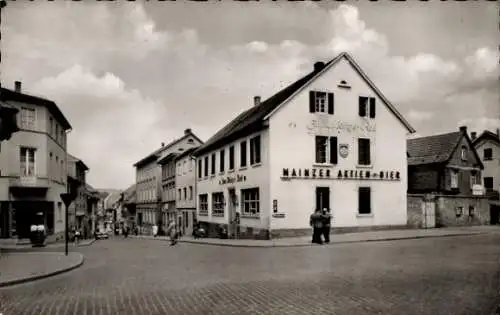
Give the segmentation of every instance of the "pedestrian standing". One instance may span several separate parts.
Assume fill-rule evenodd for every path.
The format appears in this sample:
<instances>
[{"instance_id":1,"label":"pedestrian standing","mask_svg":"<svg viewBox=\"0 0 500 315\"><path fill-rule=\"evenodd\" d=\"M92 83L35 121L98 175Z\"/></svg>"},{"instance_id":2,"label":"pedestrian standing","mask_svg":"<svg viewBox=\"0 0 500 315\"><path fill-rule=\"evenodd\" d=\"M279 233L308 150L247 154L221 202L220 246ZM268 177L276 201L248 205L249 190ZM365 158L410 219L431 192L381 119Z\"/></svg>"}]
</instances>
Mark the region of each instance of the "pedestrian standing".
<instances>
[{"instance_id":1,"label":"pedestrian standing","mask_svg":"<svg viewBox=\"0 0 500 315\"><path fill-rule=\"evenodd\" d=\"M177 229L175 220L171 219L169 222L166 233L170 236L170 245L172 246L176 244L177 242Z\"/></svg>"},{"instance_id":2,"label":"pedestrian standing","mask_svg":"<svg viewBox=\"0 0 500 315\"><path fill-rule=\"evenodd\" d=\"M322 244L321 234L322 234L323 223L322 219L321 212L319 209L315 209L317 210L310 216L310 224L313 228L313 230L312 243L321 244Z\"/></svg>"},{"instance_id":3,"label":"pedestrian standing","mask_svg":"<svg viewBox=\"0 0 500 315\"><path fill-rule=\"evenodd\" d=\"M324 238L324 242L328 244L330 242L330 238L331 222L332 217L328 209L324 208L323 210L322 217L323 224L322 233Z\"/></svg>"},{"instance_id":4,"label":"pedestrian standing","mask_svg":"<svg viewBox=\"0 0 500 315\"><path fill-rule=\"evenodd\" d=\"M74 235L74 245L77 246L78 246L80 238L80 233L79 229L76 229Z\"/></svg>"},{"instance_id":5,"label":"pedestrian standing","mask_svg":"<svg viewBox=\"0 0 500 315\"><path fill-rule=\"evenodd\" d=\"M158 231L158 227L155 223L152 228L154 238L155 237L157 237Z\"/></svg>"}]
</instances>

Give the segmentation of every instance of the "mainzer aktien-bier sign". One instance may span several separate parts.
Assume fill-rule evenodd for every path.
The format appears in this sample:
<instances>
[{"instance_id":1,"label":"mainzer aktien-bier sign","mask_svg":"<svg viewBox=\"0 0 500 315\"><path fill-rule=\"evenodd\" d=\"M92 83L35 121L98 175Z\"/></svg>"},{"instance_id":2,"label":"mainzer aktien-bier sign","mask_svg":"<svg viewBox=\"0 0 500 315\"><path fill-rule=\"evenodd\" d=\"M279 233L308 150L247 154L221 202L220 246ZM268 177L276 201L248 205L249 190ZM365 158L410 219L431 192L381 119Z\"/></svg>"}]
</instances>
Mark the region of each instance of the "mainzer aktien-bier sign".
<instances>
[{"instance_id":1,"label":"mainzer aktien-bier sign","mask_svg":"<svg viewBox=\"0 0 500 315\"><path fill-rule=\"evenodd\" d=\"M284 179L348 179L371 180L381 180L396 181L400 180L400 171L389 171L383 170L378 172L374 172L369 170L335 170L319 168L309 168L303 169L287 168L283 168L281 178Z\"/></svg>"}]
</instances>

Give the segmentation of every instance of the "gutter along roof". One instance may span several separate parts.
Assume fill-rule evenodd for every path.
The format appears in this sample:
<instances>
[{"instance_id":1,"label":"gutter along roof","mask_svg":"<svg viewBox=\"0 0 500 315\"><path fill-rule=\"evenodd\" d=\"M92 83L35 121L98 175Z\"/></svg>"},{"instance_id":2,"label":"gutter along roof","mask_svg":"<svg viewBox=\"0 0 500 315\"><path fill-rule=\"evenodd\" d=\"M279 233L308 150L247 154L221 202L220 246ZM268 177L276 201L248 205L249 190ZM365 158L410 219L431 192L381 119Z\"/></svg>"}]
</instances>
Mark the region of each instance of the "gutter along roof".
<instances>
[{"instance_id":1,"label":"gutter along roof","mask_svg":"<svg viewBox=\"0 0 500 315\"><path fill-rule=\"evenodd\" d=\"M328 62L322 67L311 72L278 92L264 101L259 105L251 107L243 112L221 129L204 144L194 151L194 155L198 156L239 138L249 134L266 128L265 121L283 105L330 68L344 58L351 64L355 70L366 82L393 113L411 133L416 132L411 126L373 83L349 54L344 52L339 55Z\"/></svg>"}]
</instances>

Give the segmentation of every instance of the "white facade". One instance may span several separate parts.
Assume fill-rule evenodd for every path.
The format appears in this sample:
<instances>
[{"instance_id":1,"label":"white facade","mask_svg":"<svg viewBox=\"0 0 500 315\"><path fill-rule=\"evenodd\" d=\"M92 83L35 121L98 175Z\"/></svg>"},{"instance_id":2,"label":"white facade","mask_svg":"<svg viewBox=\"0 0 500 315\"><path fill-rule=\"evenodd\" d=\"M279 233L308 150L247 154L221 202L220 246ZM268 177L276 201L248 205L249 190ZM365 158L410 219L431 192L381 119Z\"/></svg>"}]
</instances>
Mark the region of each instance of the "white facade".
<instances>
[{"instance_id":1,"label":"white facade","mask_svg":"<svg viewBox=\"0 0 500 315\"><path fill-rule=\"evenodd\" d=\"M484 166L484 170L482 172L483 184L486 189L492 189L500 192L500 144L488 138L484 138L484 139L474 143L475 148ZM485 186L491 185L491 187L487 187Z\"/></svg>"},{"instance_id":2,"label":"white facade","mask_svg":"<svg viewBox=\"0 0 500 315\"><path fill-rule=\"evenodd\" d=\"M332 227L354 227L407 225L407 168L406 141L408 133L414 131L392 106L383 100L381 93L368 83L361 70L357 71L344 53L337 61L327 66L264 118L268 127L255 134L251 134L197 157L197 185L197 208L200 221L223 224L229 224L237 212L241 216L240 225L244 231L248 227L267 230L273 235L286 235L290 231L309 231L309 217L316 208L328 208L333 215ZM250 151L249 140L260 134L260 163L250 165ZM248 204L254 202L243 195L244 189L258 188L258 213L248 213ZM311 114L311 91L325 93L324 112L318 112L320 105ZM247 144L247 166L240 168L240 143L245 140ZM369 149L365 152L363 165L358 165L358 142L360 138ZM317 153L317 136L326 137L326 156ZM228 152L230 146L234 146L235 167L233 171L228 170ZM366 117L360 117L359 107L360 97L367 97ZM220 171L220 149L225 151L225 171ZM224 202L222 212L214 194L223 192ZM212 172L212 158L215 154L216 171ZM333 114L327 108L333 97ZM359 205L360 193L363 201L362 211ZM374 118L370 113L375 106ZM235 198L230 198L233 188ZM205 170L208 157L208 173ZM207 207L204 199L207 195ZM321 95L312 99L319 99Z\"/></svg>"}]
</instances>

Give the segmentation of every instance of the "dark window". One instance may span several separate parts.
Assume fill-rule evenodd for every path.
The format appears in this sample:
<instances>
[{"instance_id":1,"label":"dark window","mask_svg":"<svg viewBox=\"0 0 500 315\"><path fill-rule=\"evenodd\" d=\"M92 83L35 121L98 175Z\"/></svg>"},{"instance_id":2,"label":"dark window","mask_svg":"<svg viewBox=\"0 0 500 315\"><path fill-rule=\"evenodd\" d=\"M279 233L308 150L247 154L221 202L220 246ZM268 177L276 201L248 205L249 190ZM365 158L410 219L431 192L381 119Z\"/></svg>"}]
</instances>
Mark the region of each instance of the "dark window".
<instances>
[{"instance_id":1,"label":"dark window","mask_svg":"<svg viewBox=\"0 0 500 315\"><path fill-rule=\"evenodd\" d=\"M204 175L205 177L208 176L209 164L209 158L207 155L204 159Z\"/></svg>"},{"instance_id":2,"label":"dark window","mask_svg":"<svg viewBox=\"0 0 500 315\"><path fill-rule=\"evenodd\" d=\"M208 194L200 194L199 197L199 210L200 214L206 214L208 211Z\"/></svg>"},{"instance_id":3,"label":"dark window","mask_svg":"<svg viewBox=\"0 0 500 315\"><path fill-rule=\"evenodd\" d=\"M326 208L326 209L330 210L330 191L329 187L316 187L316 210L322 210Z\"/></svg>"},{"instance_id":4,"label":"dark window","mask_svg":"<svg viewBox=\"0 0 500 315\"><path fill-rule=\"evenodd\" d=\"M369 165L371 164L370 151L370 139L358 139L358 164L361 165Z\"/></svg>"},{"instance_id":5,"label":"dark window","mask_svg":"<svg viewBox=\"0 0 500 315\"><path fill-rule=\"evenodd\" d=\"M240 144L240 166L242 167L246 167L247 165L247 143L246 141L242 141Z\"/></svg>"},{"instance_id":6,"label":"dark window","mask_svg":"<svg viewBox=\"0 0 500 315\"><path fill-rule=\"evenodd\" d=\"M224 172L225 164L225 152L223 148L220 152L220 172Z\"/></svg>"},{"instance_id":7,"label":"dark window","mask_svg":"<svg viewBox=\"0 0 500 315\"><path fill-rule=\"evenodd\" d=\"M214 152L211 156L211 173L213 176L216 172L216 155Z\"/></svg>"},{"instance_id":8,"label":"dark window","mask_svg":"<svg viewBox=\"0 0 500 315\"><path fill-rule=\"evenodd\" d=\"M258 164L261 162L261 146L260 135L258 135L251 139L250 140L250 163L251 165Z\"/></svg>"},{"instance_id":9,"label":"dark window","mask_svg":"<svg viewBox=\"0 0 500 315\"><path fill-rule=\"evenodd\" d=\"M202 161L200 158L198 161L198 178L202 178Z\"/></svg>"},{"instance_id":10,"label":"dark window","mask_svg":"<svg viewBox=\"0 0 500 315\"><path fill-rule=\"evenodd\" d=\"M312 114L316 112L323 113L334 114L334 94L325 92L314 91L310 91L310 102L309 110Z\"/></svg>"},{"instance_id":11,"label":"dark window","mask_svg":"<svg viewBox=\"0 0 500 315\"><path fill-rule=\"evenodd\" d=\"M360 96L359 99L359 110L358 112L360 117L366 117L375 118L376 110L376 100L374 97L370 97Z\"/></svg>"},{"instance_id":12,"label":"dark window","mask_svg":"<svg viewBox=\"0 0 500 315\"><path fill-rule=\"evenodd\" d=\"M358 199L359 205L358 210L359 214L370 214L371 212L371 191L370 187L359 187L358 195Z\"/></svg>"},{"instance_id":13,"label":"dark window","mask_svg":"<svg viewBox=\"0 0 500 315\"><path fill-rule=\"evenodd\" d=\"M488 161L493 159L493 153L491 148L488 148L484 149L484 155L483 160Z\"/></svg>"},{"instance_id":14,"label":"dark window","mask_svg":"<svg viewBox=\"0 0 500 315\"><path fill-rule=\"evenodd\" d=\"M234 168L234 146L231 146L229 149L229 170L233 170Z\"/></svg>"},{"instance_id":15,"label":"dark window","mask_svg":"<svg viewBox=\"0 0 500 315\"><path fill-rule=\"evenodd\" d=\"M330 148L330 163L333 164L337 164L338 162L338 150L337 137L330 137L330 144L329 142Z\"/></svg>"},{"instance_id":16,"label":"dark window","mask_svg":"<svg viewBox=\"0 0 500 315\"><path fill-rule=\"evenodd\" d=\"M216 193L212 193L212 215L215 216L224 216L224 196L223 192L218 192Z\"/></svg>"},{"instance_id":17,"label":"dark window","mask_svg":"<svg viewBox=\"0 0 500 315\"><path fill-rule=\"evenodd\" d=\"M485 189L492 190L494 186L493 177L484 177L483 180Z\"/></svg>"},{"instance_id":18,"label":"dark window","mask_svg":"<svg viewBox=\"0 0 500 315\"><path fill-rule=\"evenodd\" d=\"M328 137L322 136L316 136L315 139L315 143L316 163L326 163L327 161L327 145Z\"/></svg>"}]
</instances>

